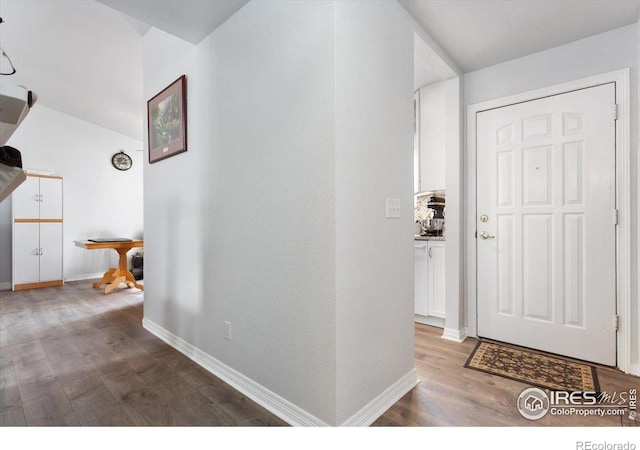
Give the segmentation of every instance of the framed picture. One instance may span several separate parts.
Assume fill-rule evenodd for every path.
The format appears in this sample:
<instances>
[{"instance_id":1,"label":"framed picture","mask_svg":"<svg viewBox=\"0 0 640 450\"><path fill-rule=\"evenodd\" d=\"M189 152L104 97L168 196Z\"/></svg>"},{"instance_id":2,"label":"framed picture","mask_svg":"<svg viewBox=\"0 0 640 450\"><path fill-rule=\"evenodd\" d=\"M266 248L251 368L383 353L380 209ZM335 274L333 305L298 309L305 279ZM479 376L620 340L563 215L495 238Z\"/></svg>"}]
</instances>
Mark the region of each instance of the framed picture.
<instances>
[{"instance_id":1,"label":"framed picture","mask_svg":"<svg viewBox=\"0 0 640 450\"><path fill-rule=\"evenodd\" d=\"M187 151L187 121L186 76L183 75L147 102L148 130L149 162L154 163L177 154Z\"/></svg>"}]
</instances>

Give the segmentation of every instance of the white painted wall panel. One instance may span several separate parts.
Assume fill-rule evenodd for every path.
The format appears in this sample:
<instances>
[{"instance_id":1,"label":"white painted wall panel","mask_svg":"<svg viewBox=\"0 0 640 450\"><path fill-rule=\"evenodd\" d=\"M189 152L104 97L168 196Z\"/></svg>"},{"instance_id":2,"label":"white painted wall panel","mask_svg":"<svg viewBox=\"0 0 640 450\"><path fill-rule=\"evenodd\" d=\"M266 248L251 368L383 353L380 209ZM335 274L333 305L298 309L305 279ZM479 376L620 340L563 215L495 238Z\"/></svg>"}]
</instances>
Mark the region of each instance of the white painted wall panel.
<instances>
[{"instance_id":1,"label":"white painted wall panel","mask_svg":"<svg viewBox=\"0 0 640 450\"><path fill-rule=\"evenodd\" d=\"M336 29L336 316L338 424L344 421L386 388L413 368L413 277L412 144L413 32L409 16L397 2L337 2ZM385 219L385 201L388 197L401 199L400 219Z\"/></svg>"}]
</instances>

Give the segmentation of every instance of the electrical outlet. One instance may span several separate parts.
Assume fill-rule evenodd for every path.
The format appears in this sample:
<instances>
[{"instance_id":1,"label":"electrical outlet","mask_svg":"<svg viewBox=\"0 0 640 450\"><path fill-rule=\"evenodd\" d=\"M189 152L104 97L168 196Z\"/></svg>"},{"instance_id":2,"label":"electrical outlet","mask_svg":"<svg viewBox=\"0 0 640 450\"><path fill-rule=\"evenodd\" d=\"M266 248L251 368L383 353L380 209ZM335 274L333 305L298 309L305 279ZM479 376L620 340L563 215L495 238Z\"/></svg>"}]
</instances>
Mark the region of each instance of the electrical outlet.
<instances>
[{"instance_id":1,"label":"electrical outlet","mask_svg":"<svg viewBox=\"0 0 640 450\"><path fill-rule=\"evenodd\" d=\"M225 321L224 324L224 339L231 341L231 323L227 321Z\"/></svg>"},{"instance_id":2,"label":"electrical outlet","mask_svg":"<svg viewBox=\"0 0 640 450\"><path fill-rule=\"evenodd\" d=\"M400 218L400 199L394 198L386 198L386 218Z\"/></svg>"}]
</instances>

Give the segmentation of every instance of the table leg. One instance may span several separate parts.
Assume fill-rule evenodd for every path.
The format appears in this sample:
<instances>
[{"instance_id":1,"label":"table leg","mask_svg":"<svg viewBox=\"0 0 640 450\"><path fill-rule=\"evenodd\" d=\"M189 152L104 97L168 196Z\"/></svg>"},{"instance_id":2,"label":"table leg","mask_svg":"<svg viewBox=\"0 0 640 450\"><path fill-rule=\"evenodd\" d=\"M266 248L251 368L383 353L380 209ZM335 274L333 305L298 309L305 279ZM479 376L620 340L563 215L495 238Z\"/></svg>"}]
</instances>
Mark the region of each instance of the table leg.
<instances>
[{"instance_id":1,"label":"table leg","mask_svg":"<svg viewBox=\"0 0 640 450\"><path fill-rule=\"evenodd\" d=\"M98 288L106 284L108 285L104 289L104 293L107 294L119 286L120 283L125 283L130 288L134 287L144 291L144 286L137 283L132 273L128 269L126 255L131 248L117 248L116 251L119 255L119 267L109 269L103 276L101 280L93 283L93 288Z\"/></svg>"},{"instance_id":2,"label":"table leg","mask_svg":"<svg viewBox=\"0 0 640 450\"><path fill-rule=\"evenodd\" d=\"M125 282L126 278L125 277L120 275L119 271L116 271L116 274L121 276L116 276L113 281L109 285L105 287L104 292L106 294L107 294L119 286L119 284Z\"/></svg>"},{"instance_id":3,"label":"table leg","mask_svg":"<svg viewBox=\"0 0 640 450\"><path fill-rule=\"evenodd\" d=\"M126 254L131 249L117 249L119 256L119 270L120 276L124 277L124 280L122 282L126 283L129 288L134 287L144 291L144 286L137 283L133 275L128 268Z\"/></svg>"},{"instance_id":4,"label":"table leg","mask_svg":"<svg viewBox=\"0 0 640 450\"><path fill-rule=\"evenodd\" d=\"M111 268L104 274L102 279L99 281L93 283L93 288L97 288L105 284L111 283L114 278L114 273L119 269Z\"/></svg>"}]
</instances>

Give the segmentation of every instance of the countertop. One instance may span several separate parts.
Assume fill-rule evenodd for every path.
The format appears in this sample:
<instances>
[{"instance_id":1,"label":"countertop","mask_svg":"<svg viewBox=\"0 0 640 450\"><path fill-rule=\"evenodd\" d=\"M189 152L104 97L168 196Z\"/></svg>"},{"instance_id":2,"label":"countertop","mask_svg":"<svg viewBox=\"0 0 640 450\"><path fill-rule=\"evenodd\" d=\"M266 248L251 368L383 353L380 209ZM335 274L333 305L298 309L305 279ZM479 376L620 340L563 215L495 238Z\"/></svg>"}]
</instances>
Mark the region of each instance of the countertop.
<instances>
[{"instance_id":1,"label":"countertop","mask_svg":"<svg viewBox=\"0 0 640 450\"><path fill-rule=\"evenodd\" d=\"M430 240L439 241L444 241L446 237L442 236L437 236L419 235L414 235L414 240L419 241L426 241Z\"/></svg>"}]
</instances>

